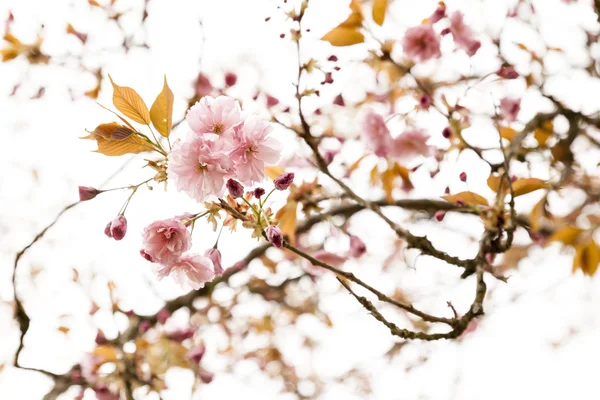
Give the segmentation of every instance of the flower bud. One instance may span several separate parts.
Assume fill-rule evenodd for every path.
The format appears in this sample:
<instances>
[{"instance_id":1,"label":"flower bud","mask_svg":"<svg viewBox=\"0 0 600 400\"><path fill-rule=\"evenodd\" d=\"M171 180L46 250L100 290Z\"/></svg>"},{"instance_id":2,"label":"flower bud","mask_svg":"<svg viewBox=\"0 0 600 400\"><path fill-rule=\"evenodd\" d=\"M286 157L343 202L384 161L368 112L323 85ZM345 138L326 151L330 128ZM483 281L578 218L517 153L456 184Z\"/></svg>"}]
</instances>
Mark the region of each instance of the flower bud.
<instances>
[{"instance_id":1,"label":"flower bud","mask_svg":"<svg viewBox=\"0 0 600 400\"><path fill-rule=\"evenodd\" d=\"M194 363L199 364L202 358L206 351L206 348L204 344L201 344L200 346L192 348L187 354L187 357L194 362Z\"/></svg>"},{"instance_id":2,"label":"flower bud","mask_svg":"<svg viewBox=\"0 0 600 400\"><path fill-rule=\"evenodd\" d=\"M350 235L350 249L349 254L350 252L351 257L358 258L365 254L367 249L365 243L358 237L354 235Z\"/></svg>"},{"instance_id":3,"label":"flower bud","mask_svg":"<svg viewBox=\"0 0 600 400\"><path fill-rule=\"evenodd\" d=\"M99 330L97 333L95 340L95 343L98 345L102 345L106 343L107 341L105 336L102 331Z\"/></svg>"},{"instance_id":4,"label":"flower bud","mask_svg":"<svg viewBox=\"0 0 600 400\"><path fill-rule=\"evenodd\" d=\"M112 238L111 227L112 222L109 222L106 226L104 230L104 233L107 237Z\"/></svg>"},{"instance_id":5,"label":"flower bud","mask_svg":"<svg viewBox=\"0 0 600 400\"><path fill-rule=\"evenodd\" d=\"M118 241L122 240L125 236L127 231L127 221L124 215L119 215L111 222L110 227L110 233L112 238Z\"/></svg>"},{"instance_id":6,"label":"flower bud","mask_svg":"<svg viewBox=\"0 0 600 400\"><path fill-rule=\"evenodd\" d=\"M198 374L203 383L207 384L211 383L214 377L214 374L202 369L201 368Z\"/></svg>"},{"instance_id":7,"label":"flower bud","mask_svg":"<svg viewBox=\"0 0 600 400\"><path fill-rule=\"evenodd\" d=\"M256 198L259 199L265 194L265 190L263 188L259 187L255 189L253 193Z\"/></svg>"},{"instance_id":8,"label":"flower bud","mask_svg":"<svg viewBox=\"0 0 600 400\"><path fill-rule=\"evenodd\" d=\"M441 210L437 210L439 211L435 212L434 216L437 221L440 222L443 220L446 214L446 211Z\"/></svg>"},{"instance_id":9,"label":"flower bud","mask_svg":"<svg viewBox=\"0 0 600 400\"><path fill-rule=\"evenodd\" d=\"M464 172L462 172L459 176L459 177L462 182L466 182L467 178L467 174Z\"/></svg>"},{"instance_id":10,"label":"flower bud","mask_svg":"<svg viewBox=\"0 0 600 400\"><path fill-rule=\"evenodd\" d=\"M435 23L439 21L445 17L446 15L446 7L442 2L434 12L429 18L431 23Z\"/></svg>"},{"instance_id":11,"label":"flower bud","mask_svg":"<svg viewBox=\"0 0 600 400\"><path fill-rule=\"evenodd\" d=\"M144 334L145 333L149 330L151 326L151 322L147 320L144 320L140 322L139 327L138 329L140 333Z\"/></svg>"},{"instance_id":12,"label":"flower bud","mask_svg":"<svg viewBox=\"0 0 600 400\"><path fill-rule=\"evenodd\" d=\"M342 107L345 106L345 102L341 94L339 94L334 98L333 103L335 105L337 105Z\"/></svg>"},{"instance_id":13,"label":"flower bud","mask_svg":"<svg viewBox=\"0 0 600 400\"><path fill-rule=\"evenodd\" d=\"M295 176L296 175L292 172L288 173L284 173L278 176L273 182L276 189L281 190L286 190L293 182Z\"/></svg>"},{"instance_id":14,"label":"flower bud","mask_svg":"<svg viewBox=\"0 0 600 400\"><path fill-rule=\"evenodd\" d=\"M237 80L237 75L231 72L229 72L225 74L225 83L227 87L230 87L236 84Z\"/></svg>"},{"instance_id":15,"label":"flower bud","mask_svg":"<svg viewBox=\"0 0 600 400\"><path fill-rule=\"evenodd\" d=\"M433 104L433 100L432 97L427 94L423 94L420 98L419 101L420 108L427 109Z\"/></svg>"},{"instance_id":16,"label":"flower bud","mask_svg":"<svg viewBox=\"0 0 600 400\"><path fill-rule=\"evenodd\" d=\"M449 139L451 137L452 133L452 131L450 127L445 127L442 132L442 136L447 139Z\"/></svg>"},{"instance_id":17,"label":"flower bud","mask_svg":"<svg viewBox=\"0 0 600 400\"><path fill-rule=\"evenodd\" d=\"M281 248L283 244L283 235L279 227L269 226L266 231L266 234L269 241L273 245L278 248Z\"/></svg>"},{"instance_id":18,"label":"flower bud","mask_svg":"<svg viewBox=\"0 0 600 400\"><path fill-rule=\"evenodd\" d=\"M90 200L94 198L99 194L102 192L92 187L80 186L78 188L80 201L85 201Z\"/></svg>"},{"instance_id":19,"label":"flower bud","mask_svg":"<svg viewBox=\"0 0 600 400\"><path fill-rule=\"evenodd\" d=\"M221 252L215 247L211 248L210 248L205 252L204 256L208 258L213 262L215 275L220 276L223 272L223 268L221 262Z\"/></svg>"},{"instance_id":20,"label":"flower bud","mask_svg":"<svg viewBox=\"0 0 600 400\"><path fill-rule=\"evenodd\" d=\"M244 187L237 181L233 179L228 179L226 186L232 198L238 198L244 195Z\"/></svg>"},{"instance_id":21,"label":"flower bud","mask_svg":"<svg viewBox=\"0 0 600 400\"><path fill-rule=\"evenodd\" d=\"M504 65L495 73L499 76L506 79L515 79L519 77L519 73L515 70L513 66L509 65Z\"/></svg>"},{"instance_id":22,"label":"flower bud","mask_svg":"<svg viewBox=\"0 0 600 400\"><path fill-rule=\"evenodd\" d=\"M165 309L161 309L157 314L157 321L161 324L165 324L170 317L171 317L171 313L167 310Z\"/></svg>"},{"instance_id":23,"label":"flower bud","mask_svg":"<svg viewBox=\"0 0 600 400\"><path fill-rule=\"evenodd\" d=\"M169 339L174 341L180 343L185 340L193 337L196 331L196 328L189 327L191 328L181 329L168 333L167 336Z\"/></svg>"}]
</instances>

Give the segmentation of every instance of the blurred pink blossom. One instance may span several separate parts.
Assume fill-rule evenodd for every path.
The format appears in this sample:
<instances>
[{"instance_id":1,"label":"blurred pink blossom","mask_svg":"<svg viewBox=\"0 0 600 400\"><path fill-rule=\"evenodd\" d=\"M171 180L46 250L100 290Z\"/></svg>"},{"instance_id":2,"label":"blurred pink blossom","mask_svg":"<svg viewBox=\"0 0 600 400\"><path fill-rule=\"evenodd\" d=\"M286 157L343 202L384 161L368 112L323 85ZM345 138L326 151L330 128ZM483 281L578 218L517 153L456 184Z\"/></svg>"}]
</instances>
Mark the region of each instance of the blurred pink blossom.
<instances>
[{"instance_id":1,"label":"blurred pink blossom","mask_svg":"<svg viewBox=\"0 0 600 400\"><path fill-rule=\"evenodd\" d=\"M431 59L441 57L440 44L440 40L438 36L431 25L427 24L422 24L417 26L407 29L402 43L404 52L409 59L418 62L425 62Z\"/></svg>"}]
</instances>

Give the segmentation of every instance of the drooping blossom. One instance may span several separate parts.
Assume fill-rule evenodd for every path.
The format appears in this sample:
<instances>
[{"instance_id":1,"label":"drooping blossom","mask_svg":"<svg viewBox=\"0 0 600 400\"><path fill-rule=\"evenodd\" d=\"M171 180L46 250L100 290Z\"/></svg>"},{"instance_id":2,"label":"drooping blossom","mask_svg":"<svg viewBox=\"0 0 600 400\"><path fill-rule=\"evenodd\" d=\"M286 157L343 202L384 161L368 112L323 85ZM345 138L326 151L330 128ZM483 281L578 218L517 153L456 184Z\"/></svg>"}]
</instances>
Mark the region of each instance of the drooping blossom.
<instances>
[{"instance_id":1,"label":"drooping blossom","mask_svg":"<svg viewBox=\"0 0 600 400\"><path fill-rule=\"evenodd\" d=\"M467 25L464 22L463 14L459 11L455 11L450 17L450 33L452 34L455 44L460 48L466 51L469 56L473 56L481 46L480 42L474 38L474 31Z\"/></svg>"},{"instance_id":2,"label":"drooping blossom","mask_svg":"<svg viewBox=\"0 0 600 400\"><path fill-rule=\"evenodd\" d=\"M420 25L407 29L402 43L404 52L409 59L418 62L425 62L431 59L441 57L440 44L440 40L438 36L431 25L427 24L420 24Z\"/></svg>"},{"instance_id":3,"label":"drooping blossom","mask_svg":"<svg viewBox=\"0 0 600 400\"><path fill-rule=\"evenodd\" d=\"M404 160L409 160L418 156L430 157L433 153L433 148L426 143L429 137L423 130L414 128L404 132L392 141L391 152L392 157Z\"/></svg>"},{"instance_id":4,"label":"drooping blossom","mask_svg":"<svg viewBox=\"0 0 600 400\"><path fill-rule=\"evenodd\" d=\"M506 97L500 100L500 110L503 117L506 121L510 123L516 121L520 108L521 100L517 98L512 98Z\"/></svg>"},{"instance_id":5,"label":"drooping blossom","mask_svg":"<svg viewBox=\"0 0 600 400\"><path fill-rule=\"evenodd\" d=\"M265 194L265 190L263 188L259 187L257 187L253 192L254 197L258 199L259 199Z\"/></svg>"},{"instance_id":6,"label":"drooping blossom","mask_svg":"<svg viewBox=\"0 0 600 400\"><path fill-rule=\"evenodd\" d=\"M126 234L127 230L127 220L124 215L118 215L110 224L110 230L109 228L110 235L106 235L118 241L122 240ZM105 232L106 234L106 229Z\"/></svg>"},{"instance_id":7,"label":"drooping blossom","mask_svg":"<svg viewBox=\"0 0 600 400\"><path fill-rule=\"evenodd\" d=\"M265 177L264 167L270 164L274 164L279 160L281 151L281 145L277 140L270 136L273 127L267 122L257 118L252 117L245 120L243 124L236 126L234 130L234 138L235 144L233 149L230 154L231 159L235 162L236 176L243 184L250 184L262 181Z\"/></svg>"},{"instance_id":8,"label":"drooping blossom","mask_svg":"<svg viewBox=\"0 0 600 400\"><path fill-rule=\"evenodd\" d=\"M379 157L386 157L389 152L392 139L389 130L386 125L384 119L378 114L370 110L363 116L362 125L362 135L364 138L368 147Z\"/></svg>"},{"instance_id":9,"label":"drooping blossom","mask_svg":"<svg viewBox=\"0 0 600 400\"><path fill-rule=\"evenodd\" d=\"M214 268L214 272L216 276L218 276L222 275L224 270L222 266L221 259L221 252L215 247L211 248L210 248L205 252L204 256L208 258L212 261Z\"/></svg>"},{"instance_id":10,"label":"drooping blossom","mask_svg":"<svg viewBox=\"0 0 600 400\"><path fill-rule=\"evenodd\" d=\"M234 198L238 198L244 195L244 188L240 183L235 180L231 178L227 180L226 186L228 190L231 197Z\"/></svg>"},{"instance_id":11,"label":"drooping blossom","mask_svg":"<svg viewBox=\"0 0 600 400\"><path fill-rule=\"evenodd\" d=\"M219 138L231 140L233 133L233 128L238 125L243 121L242 115L239 103L233 98L226 96L219 96L216 98L209 96L205 96L187 111L186 119L190 127L195 133L206 137L210 140L215 140Z\"/></svg>"},{"instance_id":12,"label":"drooping blossom","mask_svg":"<svg viewBox=\"0 0 600 400\"><path fill-rule=\"evenodd\" d=\"M167 171L169 179L175 182L177 189L185 192L191 197L200 202L212 196L221 197L224 191L225 181L232 173L234 169L233 161L228 156L225 150L225 142L220 141L214 142L208 141L199 135L191 140L176 142L168 156L168 166Z\"/></svg>"},{"instance_id":13,"label":"drooping blossom","mask_svg":"<svg viewBox=\"0 0 600 400\"><path fill-rule=\"evenodd\" d=\"M173 275L173 278L184 288L190 287L195 290L202 288L206 282L210 281L215 277L213 262L208 258L198 254L185 254L174 263L170 265L161 265L156 272L160 280L168 275Z\"/></svg>"},{"instance_id":14,"label":"drooping blossom","mask_svg":"<svg viewBox=\"0 0 600 400\"><path fill-rule=\"evenodd\" d=\"M169 219L167 220L155 221L145 228L142 234L143 240L143 256L150 261L170 265L177 261L181 255L191 247L191 235L182 221L178 219Z\"/></svg>"},{"instance_id":15,"label":"drooping blossom","mask_svg":"<svg viewBox=\"0 0 600 400\"><path fill-rule=\"evenodd\" d=\"M90 200L94 198L99 194L102 192L92 187L79 186L78 189L80 201L85 201Z\"/></svg>"}]
</instances>

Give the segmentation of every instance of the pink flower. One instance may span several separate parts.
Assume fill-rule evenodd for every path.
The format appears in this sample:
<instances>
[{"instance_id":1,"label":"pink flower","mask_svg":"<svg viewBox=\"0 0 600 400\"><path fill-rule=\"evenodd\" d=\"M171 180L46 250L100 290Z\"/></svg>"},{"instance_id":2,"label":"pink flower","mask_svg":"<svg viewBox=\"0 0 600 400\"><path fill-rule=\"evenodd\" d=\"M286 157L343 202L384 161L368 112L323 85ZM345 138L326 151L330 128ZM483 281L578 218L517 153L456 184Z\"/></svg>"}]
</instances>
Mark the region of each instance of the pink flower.
<instances>
[{"instance_id":1,"label":"pink flower","mask_svg":"<svg viewBox=\"0 0 600 400\"><path fill-rule=\"evenodd\" d=\"M358 237L354 235L350 235L350 248L349 252L350 256L354 258L358 258L365 254L367 249L365 243Z\"/></svg>"},{"instance_id":2,"label":"pink flower","mask_svg":"<svg viewBox=\"0 0 600 400\"><path fill-rule=\"evenodd\" d=\"M272 130L271 124L257 118L248 118L242 124L235 127L234 137L235 143L230 155L236 166L236 176L244 184L250 184L264 180L265 176L264 169L265 165L276 163L280 157L281 147L280 143L269 135Z\"/></svg>"},{"instance_id":3,"label":"pink flower","mask_svg":"<svg viewBox=\"0 0 600 400\"><path fill-rule=\"evenodd\" d=\"M185 192L190 196L198 201L203 201L212 196L220 197L224 191L225 179L233 173L234 164L223 148L224 142L210 142L198 136L189 141L176 142L168 156L168 177L175 182L177 189Z\"/></svg>"},{"instance_id":4,"label":"pink flower","mask_svg":"<svg viewBox=\"0 0 600 400\"><path fill-rule=\"evenodd\" d=\"M213 279L215 275L214 270L214 266L212 262L209 258L196 254L188 254L183 256L172 265L162 265L158 268L157 273L159 279L172 274L176 282L185 288L190 287L195 290L202 288L205 283Z\"/></svg>"},{"instance_id":5,"label":"pink flower","mask_svg":"<svg viewBox=\"0 0 600 400\"><path fill-rule=\"evenodd\" d=\"M404 132L394 140L391 146L391 155L396 158L406 160L408 160L418 156L423 156L427 157L431 156L433 152L433 148L426 144L429 136L424 133L423 130L417 129L413 129Z\"/></svg>"},{"instance_id":6,"label":"pink flower","mask_svg":"<svg viewBox=\"0 0 600 400\"><path fill-rule=\"evenodd\" d=\"M295 175L292 171L291 173L284 173L280 175L273 181L274 185L277 190L286 190L293 182Z\"/></svg>"},{"instance_id":7,"label":"pink flower","mask_svg":"<svg viewBox=\"0 0 600 400\"><path fill-rule=\"evenodd\" d=\"M514 98L504 97L500 102L500 110L504 119L509 123L514 122L517 118L518 114L520 110L520 106L521 100L518 98Z\"/></svg>"},{"instance_id":8,"label":"pink flower","mask_svg":"<svg viewBox=\"0 0 600 400\"><path fill-rule=\"evenodd\" d=\"M145 228L142 235L143 239L143 256L153 262L158 262L166 265L170 265L177 261L181 255L191 247L191 236L185 225L178 219L167 219L169 220L155 221Z\"/></svg>"},{"instance_id":9,"label":"pink flower","mask_svg":"<svg viewBox=\"0 0 600 400\"><path fill-rule=\"evenodd\" d=\"M187 357L191 360L197 364L199 364L202 358L206 351L206 347L203 343L199 346L194 347L187 353Z\"/></svg>"},{"instance_id":10,"label":"pink flower","mask_svg":"<svg viewBox=\"0 0 600 400\"><path fill-rule=\"evenodd\" d=\"M450 31L456 45L466 51L469 56L473 56L481 46L480 42L474 39L474 33L471 28L464 23L463 14L459 11L455 11L450 17Z\"/></svg>"},{"instance_id":11,"label":"pink flower","mask_svg":"<svg viewBox=\"0 0 600 400\"><path fill-rule=\"evenodd\" d=\"M427 24L423 24L407 29L402 43L404 52L409 59L418 62L425 62L433 58L439 58L441 55L439 37L433 29L431 25Z\"/></svg>"},{"instance_id":12,"label":"pink flower","mask_svg":"<svg viewBox=\"0 0 600 400\"><path fill-rule=\"evenodd\" d=\"M222 138L231 139L233 132L233 128L243 121L240 106L236 99L226 96L220 96L216 98L206 96L189 109L186 115L186 119L191 129L196 133L205 136L211 140L215 140L220 137Z\"/></svg>"},{"instance_id":13,"label":"pink flower","mask_svg":"<svg viewBox=\"0 0 600 400\"><path fill-rule=\"evenodd\" d=\"M199 74L196 79L194 83L195 96L199 98L206 96L211 94L213 90L213 87L208 78L204 74Z\"/></svg>"},{"instance_id":14,"label":"pink flower","mask_svg":"<svg viewBox=\"0 0 600 400\"><path fill-rule=\"evenodd\" d=\"M446 7L444 3L440 3L438 7L434 12L429 18L432 23L435 23L439 21L446 16Z\"/></svg>"},{"instance_id":15,"label":"pink flower","mask_svg":"<svg viewBox=\"0 0 600 400\"><path fill-rule=\"evenodd\" d=\"M362 135L365 139L367 145L378 157L386 157L389 152L392 139L391 138L390 133L382 117L378 114L370 110L369 110L362 120Z\"/></svg>"},{"instance_id":16,"label":"pink flower","mask_svg":"<svg viewBox=\"0 0 600 400\"><path fill-rule=\"evenodd\" d=\"M518 73L513 66L509 65L502 65L496 73L501 77L507 79L515 79L519 77Z\"/></svg>"},{"instance_id":17,"label":"pink flower","mask_svg":"<svg viewBox=\"0 0 600 400\"><path fill-rule=\"evenodd\" d=\"M210 248L205 252L204 256L208 258L212 261L214 268L215 275L218 276L222 275L224 270L222 266L221 259L221 253L217 248L213 247L214 248Z\"/></svg>"}]
</instances>

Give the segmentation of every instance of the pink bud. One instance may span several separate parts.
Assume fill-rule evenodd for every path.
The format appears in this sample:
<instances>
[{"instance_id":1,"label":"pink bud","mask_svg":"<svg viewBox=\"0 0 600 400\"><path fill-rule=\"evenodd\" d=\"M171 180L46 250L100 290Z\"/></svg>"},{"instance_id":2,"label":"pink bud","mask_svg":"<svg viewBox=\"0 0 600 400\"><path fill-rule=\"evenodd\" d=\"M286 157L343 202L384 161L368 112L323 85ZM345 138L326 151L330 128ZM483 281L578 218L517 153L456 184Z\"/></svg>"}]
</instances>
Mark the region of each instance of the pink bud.
<instances>
[{"instance_id":1,"label":"pink bud","mask_svg":"<svg viewBox=\"0 0 600 400\"><path fill-rule=\"evenodd\" d=\"M102 345L106 343L107 341L105 335L101 332L103 331L98 331L95 339L95 343L99 345Z\"/></svg>"},{"instance_id":2,"label":"pink bud","mask_svg":"<svg viewBox=\"0 0 600 400\"><path fill-rule=\"evenodd\" d=\"M94 198L99 194L102 192L92 187L80 186L78 188L80 201L85 201L90 200Z\"/></svg>"},{"instance_id":3,"label":"pink bud","mask_svg":"<svg viewBox=\"0 0 600 400\"><path fill-rule=\"evenodd\" d=\"M338 60L337 56L333 55L332 55L326 60L333 62L339 61Z\"/></svg>"},{"instance_id":4,"label":"pink bud","mask_svg":"<svg viewBox=\"0 0 600 400\"><path fill-rule=\"evenodd\" d=\"M446 7L442 2L430 17L429 19L431 23L435 23L439 21L446 16Z\"/></svg>"},{"instance_id":5,"label":"pink bud","mask_svg":"<svg viewBox=\"0 0 600 400\"><path fill-rule=\"evenodd\" d=\"M293 182L295 176L296 175L292 172L288 173L284 173L278 176L273 182L276 189L281 190L286 190Z\"/></svg>"},{"instance_id":6,"label":"pink bud","mask_svg":"<svg viewBox=\"0 0 600 400\"><path fill-rule=\"evenodd\" d=\"M104 230L104 233L107 237L112 238L111 227L112 222L109 222L106 226Z\"/></svg>"},{"instance_id":7,"label":"pink bud","mask_svg":"<svg viewBox=\"0 0 600 400\"><path fill-rule=\"evenodd\" d=\"M266 103L267 107L272 107L277 105L278 103L279 105L279 100L276 98L272 96L267 94L266 97Z\"/></svg>"},{"instance_id":8,"label":"pink bud","mask_svg":"<svg viewBox=\"0 0 600 400\"><path fill-rule=\"evenodd\" d=\"M321 82L321 85L330 84L334 82L331 72L327 72L325 75L324 81Z\"/></svg>"},{"instance_id":9,"label":"pink bud","mask_svg":"<svg viewBox=\"0 0 600 400\"><path fill-rule=\"evenodd\" d=\"M191 360L197 364L199 364L202 358L206 351L206 348L204 344L201 344L200 346L192 348L187 354L187 357Z\"/></svg>"},{"instance_id":10,"label":"pink bud","mask_svg":"<svg viewBox=\"0 0 600 400\"><path fill-rule=\"evenodd\" d=\"M461 172L461 175L460 173L459 177L462 182L466 182L467 178L467 174L465 172Z\"/></svg>"},{"instance_id":11,"label":"pink bud","mask_svg":"<svg viewBox=\"0 0 600 400\"><path fill-rule=\"evenodd\" d=\"M265 190L263 188L259 187L255 189L253 193L256 198L259 199L265 194Z\"/></svg>"},{"instance_id":12,"label":"pink bud","mask_svg":"<svg viewBox=\"0 0 600 400\"><path fill-rule=\"evenodd\" d=\"M499 76L506 79L515 79L519 77L519 75L516 71L513 66L509 65L504 65L496 72L498 76Z\"/></svg>"},{"instance_id":13,"label":"pink bud","mask_svg":"<svg viewBox=\"0 0 600 400\"><path fill-rule=\"evenodd\" d=\"M217 248L213 247L214 248L210 248L205 252L204 256L208 258L213 262L214 270L215 275L219 276L222 275L222 274L224 270L221 263L221 253Z\"/></svg>"},{"instance_id":14,"label":"pink bud","mask_svg":"<svg viewBox=\"0 0 600 400\"><path fill-rule=\"evenodd\" d=\"M110 232L112 238L118 241L122 240L125 236L127 231L127 221L124 215L119 215L111 222L110 227Z\"/></svg>"},{"instance_id":15,"label":"pink bud","mask_svg":"<svg viewBox=\"0 0 600 400\"><path fill-rule=\"evenodd\" d=\"M203 383L207 384L211 383L214 377L214 375L206 370L200 369L199 373L198 374Z\"/></svg>"},{"instance_id":16,"label":"pink bud","mask_svg":"<svg viewBox=\"0 0 600 400\"><path fill-rule=\"evenodd\" d=\"M335 157L339 152L338 150L328 150L323 153L323 158L325 162L327 165L331 164L331 163Z\"/></svg>"},{"instance_id":17,"label":"pink bud","mask_svg":"<svg viewBox=\"0 0 600 400\"><path fill-rule=\"evenodd\" d=\"M273 245L278 248L281 248L283 244L283 235L279 227L269 226L266 231L266 234L269 241Z\"/></svg>"},{"instance_id":18,"label":"pink bud","mask_svg":"<svg viewBox=\"0 0 600 400\"><path fill-rule=\"evenodd\" d=\"M423 94L420 98L419 103L421 108L426 109L427 109L432 105L433 101L433 99L427 94Z\"/></svg>"},{"instance_id":19,"label":"pink bud","mask_svg":"<svg viewBox=\"0 0 600 400\"><path fill-rule=\"evenodd\" d=\"M171 332L167 334L167 337L171 340L181 343L182 341L193 337L197 329L193 328L185 328L187 329L182 329Z\"/></svg>"},{"instance_id":20,"label":"pink bud","mask_svg":"<svg viewBox=\"0 0 600 400\"><path fill-rule=\"evenodd\" d=\"M490 264L490 265L494 263L496 256L496 254L492 253L486 253L485 256L485 258L488 264Z\"/></svg>"},{"instance_id":21,"label":"pink bud","mask_svg":"<svg viewBox=\"0 0 600 400\"><path fill-rule=\"evenodd\" d=\"M166 309L161 309L157 314L157 321L161 324L165 324L170 317L171 317L171 313Z\"/></svg>"},{"instance_id":22,"label":"pink bud","mask_svg":"<svg viewBox=\"0 0 600 400\"><path fill-rule=\"evenodd\" d=\"M446 195L450 194L450 188L448 187L446 187L444 191L444 192Z\"/></svg>"},{"instance_id":23,"label":"pink bud","mask_svg":"<svg viewBox=\"0 0 600 400\"><path fill-rule=\"evenodd\" d=\"M440 210L439 210L435 212L434 216L437 221L440 222L443 220L446 214L446 211Z\"/></svg>"},{"instance_id":24,"label":"pink bud","mask_svg":"<svg viewBox=\"0 0 600 400\"><path fill-rule=\"evenodd\" d=\"M140 322L139 327L138 329L141 334L145 333L150 329L151 325L150 321L146 320L144 320Z\"/></svg>"},{"instance_id":25,"label":"pink bud","mask_svg":"<svg viewBox=\"0 0 600 400\"><path fill-rule=\"evenodd\" d=\"M244 192L244 187L237 181L233 179L228 179L226 186L232 198L238 198L243 196Z\"/></svg>"},{"instance_id":26,"label":"pink bud","mask_svg":"<svg viewBox=\"0 0 600 400\"><path fill-rule=\"evenodd\" d=\"M334 98L333 103L334 104L342 107L345 106L345 103L343 98L341 94L339 94Z\"/></svg>"},{"instance_id":27,"label":"pink bud","mask_svg":"<svg viewBox=\"0 0 600 400\"><path fill-rule=\"evenodd\" d=\"M367 249L365 243L358 237L354 235L350 235L350 249L349 253L351 257L356 258L358 258L365 254Z\"/></svg>"},{"instance_id":28,"label":"pink bud","mask_svg":"<svg viewBox=\"0 0 600 400\"><path fill-rule=\"evenodd\" d=\"M439 33L443 36L444 36L450 33L451 32L450 28L445 28Z\"/></svg>"},{"instance_id":29,"label":"pink bud","mask_svg":"<svg viewBox=\"0 0 600 400\"><path fill-rule=\"evenodd\" d=\"M452 135L452 131L450 127L445 127L442 132L443 137L447 139L449 139Z\"/></svg>"},{"instance_id":30,"label":"pink bud","mask_svg":"<svg viewBox=\"0 0 600 400\"><path fill-rule=\"evenodd\" d=\"M225 74L225 83L227 87L230 87L236 84L237 80L237 75L231 72L229 72Z\"/></svg>"}]
</instances>

